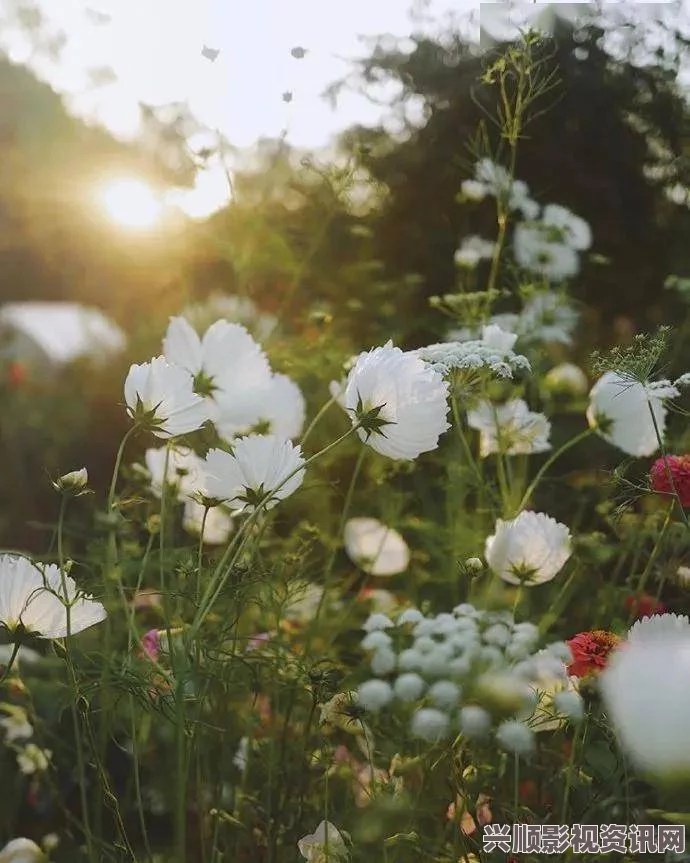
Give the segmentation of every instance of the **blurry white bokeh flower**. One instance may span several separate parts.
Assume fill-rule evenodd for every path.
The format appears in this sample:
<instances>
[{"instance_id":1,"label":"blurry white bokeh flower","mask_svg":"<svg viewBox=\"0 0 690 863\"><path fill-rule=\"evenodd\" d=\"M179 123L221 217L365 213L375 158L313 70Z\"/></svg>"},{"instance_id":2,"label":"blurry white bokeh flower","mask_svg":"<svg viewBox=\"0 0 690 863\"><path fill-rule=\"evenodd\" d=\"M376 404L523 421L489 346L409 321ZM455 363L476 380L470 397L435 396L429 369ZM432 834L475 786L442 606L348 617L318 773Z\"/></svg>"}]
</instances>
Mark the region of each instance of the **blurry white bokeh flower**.
<instances>
[{"instance_id":1,"label":"blurry white bokeh flower","mask_svg":"<svg viewBox=\"0 0 690 863\"><path fill-rule=\"evenodd\" d=\"M69 604L69 633L75 634L105 619L106 613L102 605L90 597L78 593L76 584L70 576L61 573L57 565L47 565L40 568L24 556L2 555L0 559L0 624L12 633L20 627L38 637L54 639L66 637L68 633L67 608L65 602Z\"/></svg>"},{"instance_id":2,"label":"blurry white bokeh flower","mask_svg":"<svg viewBox=\"0 0 690 863\"><path fill-rule=\"evenodd\" d=\"M450 426L446 419L448 411L448 384L440 374L412 353L405 353L390 342L361 355L348 376L343 402L354 423L362 421L364 425L357 430L360 439L377 452L394 459L413 460L422 453L437 449L439 438Z\"/></svg>"},{"instance_id":3,"label":"blurry white bokeh flower","mask_svg":"<svg viewBox=\"0 0 690 863\"><path fill-rule=\"evenodd\" d=\"M690 686L690 632L684 627L679 630L675 628L664 636L634 639L610 655L607 667L600 673L598 681L606 709L623 749L635 766L650 778L661 782L686 781L690 778Z\"/></svg>"},{"instance_id":4,"label":"blurry white bokeh flower","mask_svg":"<svg viewBox=\"0 0 690 863\"><path fill-rule=\"evenodd\" d=\"M567 527L546 514L524 511L511 521L497 520L494 534L486 539L485 556L491 569L505 581L511 584L531 586L541 584L553 579L566 563L572 552L570 532Z\"/></svg>"},{"instance_id":5,"label":"blurry white bokeh flower","mask_svg":"<svg viewBox=\"0 0 690 863\"><path fill-rule=\"evenodd\" d=\"M52 751L47 749L42 749L33 743L29 743L17 753L16 758L17 764L22 774L29 776L38 773L44 772L48 769L52 756Z\"/></svg>"},{"instance_id":6,"label":"blurry white bokeh flower","mask_svg":"<svg viewBox=\"0 0 690 863\"><path fill-rule=\"evenodd\" d=\"M544 207L541 217L543 224L554 229L560 234L560 238L565 244L578 251L583 251L589 249L592 243L592 233L589 224L583 219L579 217L563 206L556 204L549 204Z\"/></svg>"},{"instance_id":7,"label":"blurry white bokeh flower","mask_svg":"<svg viewBox=\"0 0 690 863\"><path fill-rule=\"evenodd\" d=\"M172 437L196 431L209 419L208 408L203 398L194 392L194 383L192 375L184 369L170 364L163 356L152 359L149 363L132 365L125 380L124 389L125 400L130 416L136 421L143 421L153 434L162 438Z\"/></svg>"},{"instance_id":8,"label":"blurry white bokeh flower","mask_svg":"<svg viewBox=\"0 0 690 863\"><path fill-rule=\"evenodd\" d=\"M513 245L516 262L524 269L542 276L550 281L559 282L577 275L579 268L579 259L576 250L570 246L553 239L549 230L542 223L524 223L516 226L513 238Z\"/></svg>"},{"instance_id":9,"label":"blurry white bokeh flower","mask_svg":"<svg viewBox=\"0 0 690 863\"><path fill-rule=\"evenodd\" d=\"M478 236L470 236L463 238L460 247L456 250L454 258L455 262L458 266L473 269L481 260L492 258L495 248L495 243L482 238Z\"/></svg>"},{"instance_id":10,"label":"blurry white bokeh flower","mask_svg":"<svg viewBox=\"0 0 690 863\"><path fill-rule=\"evenodd\" d=\"M234 525L231 515L222 507L216 506L206 509L202 504L194 500L188 500L184 506L182 527L189 533L195 536L201 536L203 526L203 542L208 545L224 545L233 531Z\"/></svg>"},{"instance_id":11,"label":"blurry white bokeh flower","mask_svg":"<svg viewBox=\"0 0 690 863\"><path fill-rule=\"evenodd\" d=\"M300 447L283 438L273 435L258 435L254 434L237 439L234 443L232 454L219 449L212 449L205 458L206 488L209 495L223 501L232 509L252 511L262 502L265 509L271 509L298 489L304 480L304 462Z\"/></svg>"},{"instance_id":12,"label":"blurry white bokeh flower","mask_svg":"<svg viewBox=\"0 0 690 863\"><path fill-rule=\"evenodd\" d=\"M172 490L174 495L180 499L188 498L195 493L203 490L203 461L188 447L171 447L168 454L165 447L148 449L145 454L145 465L150 476L151 491L157 498L161 497L167 458L167 484Z\"/></svg>"},{"instance_id":13,"label":"blurry white bokeh flower","mask_svg":"<svg viewBox=\"0 0 690 863\"><path fill-rule=\"evenodd\" d=\"M544 378L545 387L552 392L573 395L584 395L588 389L588 380L586 375L580 367L572 363L561 363L550 369Z\"/></svg>"},{"instance_id":14,"label":"blurry white bokeh flower","mask_svg":"<svg viewBox=\"0 0 690 863\"><path fill-rule=\"evenodd\" d=\"M374 576L393 576L406 570L409 564L410 552L406 542L398 532L373 518L357 517L348 520L344 528L344 539L345 549L351 560L365 572Z\"/></svg>"},{"instance_id":15,"label":"blurry white bokeh flower","mask_svg":"<svg viewBox=\"0 0 690 863\"><path fill-rule=\"evenodd\" d=\"M46 856L38 845L29 839L21 837L12 840L5 845L0 851L0 863L42 863L47 860Z\"/></svg>"},{"instance_id":16,"label":"blurry white bokeh flower","mask_svg":"<svg viewBox=\"0 0 690 863\"><path fill-rule=\"evenodd\" d=\"M647 457L655 453L659 447L658 431L663 442L667 412L663 401L679 396L679 392L673 385L659 386L650 383L644 384L609 370L597 381L590 392L588 409L586 415L590 427L595 428L604 439L627 454L638 457Z\"/></svg>"},{"instance_id":17,"label":"blurry white bokeh flower","mask_svg":"<svg viewBox=\"0 0 690 863\"><path fill-rule=\"evenodd\" d=\"M310 863L327 863L345 859L348 855L344 838L333 824L327 821L322 821L313 833L305 836L298 841L298 849L303 858Z\"/></svg>"},{"instance_id":18,"label":"blurry white bokeh flower","mask_svg":"<svg viewBox=\"0 0 690 863\"><path fill-rule=\"evenodd\" d=\"M488 455L501 452L506 455L529 454L541 453L552 449L549 440L551 424L544 414L530 411L528 405L520 399L514 399L502 405L495 405L488 401L481 402L478 407L467 414L468 425L480 432L480 457L484 458Z\"/></svg>"}]
</instances>

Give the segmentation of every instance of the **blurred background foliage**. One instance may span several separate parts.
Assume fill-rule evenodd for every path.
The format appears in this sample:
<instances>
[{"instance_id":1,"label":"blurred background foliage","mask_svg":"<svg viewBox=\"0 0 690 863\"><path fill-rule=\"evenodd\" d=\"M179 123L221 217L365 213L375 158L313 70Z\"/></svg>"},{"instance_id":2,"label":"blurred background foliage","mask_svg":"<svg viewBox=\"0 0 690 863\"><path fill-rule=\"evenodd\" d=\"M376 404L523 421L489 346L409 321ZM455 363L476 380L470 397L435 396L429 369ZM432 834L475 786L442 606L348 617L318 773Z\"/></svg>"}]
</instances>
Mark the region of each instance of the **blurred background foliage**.
<instances>
[{"instance_id":1,"label":"blurred background foliage","mask_svg":"<svg viewBox=\"0 0 690 863\"><path fill-rule=\"evenodd\" d=\"M249 299L280 323L264 344L276 369L292 375L304 389L311 416L328 397L323 376L339 377L341 364L351 355L390 338L405 348L443 338L448 322L428 304L429 297L454 291L458 279L453 255L462 236L495 236L495 215L490 202L468 206L458 195L462 181L472 175L477 148L501 156L501 144L495 124L496 91L481 78L492 58L506 47L481 55L458 36L448 35L442 44L418 38L411 53L375 47L348 80L334 84L332 98L344 87L367 87L385 80L397 82L399 95L390 110L398 125L348 129L327 154L304 154L282 140L263 141L249 157L239 158L227 141L215 140L193 151L189 140L201 130L183 106L142 107L143 140L127 145L69 115L59 96L26 69L0 57L0 303L24 300L70 300L101 308L128 332L128 354L100 369L80 360L47 377L11 366L2 371L3 407L0 422L3 482L0 486L0 546L41 550L56 506L46 477L87 464L95 489L105 488L119 438L127 427L120 389L129 364L156 355L168 316L217 292ZM678 77L680 58L688 46L680 33L669 31L666 46L636 63L633 48L611 57L597 23L579 31L560 21L553 36L540 43L541 59L557 75L557 85L543 100L518 150L517 173L538 201L564 204L592 224L594 252L570 289L584 316L575 360L583 361L590 348L627 340L635 332L684 317L681 298L663 287L668 274L690 274L690 212L676 191L690 185L689 107ZM91 189L106 169L143 177L154 188L187 184L218 148L234 155L231 204L202 222L172 211L158 231L140 235L120 233L94 208ZM27 3L16 4L39 49L60 53L60 38L48 39ZM405 121L405 106L412 100L423 120Z\"/></svg>"}]
</instances>

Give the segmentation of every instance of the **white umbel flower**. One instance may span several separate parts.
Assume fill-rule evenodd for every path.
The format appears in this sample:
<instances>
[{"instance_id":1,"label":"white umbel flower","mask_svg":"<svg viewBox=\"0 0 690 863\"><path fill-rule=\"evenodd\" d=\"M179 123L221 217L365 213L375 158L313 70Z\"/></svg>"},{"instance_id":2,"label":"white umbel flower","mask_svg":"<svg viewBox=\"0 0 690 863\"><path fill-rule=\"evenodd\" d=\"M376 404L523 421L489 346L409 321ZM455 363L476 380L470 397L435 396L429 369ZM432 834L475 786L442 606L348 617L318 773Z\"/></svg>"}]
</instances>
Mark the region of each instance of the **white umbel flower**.
<instances>
[{"instance_id":1,"label":"white umbel flower","mask_svg":"<svg viewBox=\"0 0 690 863\"><path fill-rule=\"evenodd\" d=\"M542 276L550 281L559 282L577 275L579 268L579 261L577 253L572 247L564 243L553 240L547 227L539 223L518 224L514 233L513 244L516 261L524 269Z\"/></svg>"},{"instance_id":2,"label":"white umbel flower","mask_svg":"<svg viewBox=\"0 0 690 863\"><path fill-rule=\"evenodd\" d=\"M185 370L193 376L197 391L204 396L210 416L222 436L229 438L238 433L247 431L258 422L260 405L264 401L272 380L272 373L267 359L260 347L242 325L224 320L216 321L201 338L183 317L172 317L163 344L164 353L168 362Z\"/></svg>"},{"instance_id":3,"label":"white umbel flower","mask_svg":"<svg viewBox=\"0 0 690 863\"><path fill-rule=\"evenodd\" d=\"M357 432L361 440L377 452L392 459L413 460L421 454L437 448L439 438L450 426L446 419L448 411L448 384L441 375L412 353L405 353L390 342L360 356L348 377L343 400L354 424L358 418L370 413L375 415L368 428L359 428Z\"/></svg>"},{"instance_id":4,"label":"white umbel flower","mask_svg":"<svg viewBox=\"0 0 690 863\"><path fill-rule=\"evenodd\" d=\"M0 558L0 624L12 632L23 626L24 631L32 633L39 637L53 639L66 637L68 633L67 608L65 603L69 603L69 634L75 634L104 620L106 616L105 607L90 597L78 594L76 583L69 575L62 576L57 565L47 565L41 569L25 557L3 554Z\"/></svg>"},{"instance_id":5,"label":"white umbel flower","mask_svg":"<svg viewBox=\"0 0 690 863\"><path fill-rule=\"evenodd\" d=\"M344 528L344 542L346 552L352 561L365 572L374 576L391 576L404 572L409 565L410 551L403 537L396 531L373 518L357 517L348 520Z\"/></svg>"},{"instance_id":6,"label":"white umbel flower","mask_svg":"<svg viewBox=\"0 0 690 863\"><path fill-rule=\"evenodd\" d=\"M562 568L572 553L570 532L567 527L545 514L528 511L524 511L511 521L497 520L494 534L486 539L485 556L490 568L505 581L511 584L532 586L552 580Z\"/></svg>"},{"instance_id":7,"label":"white umbel flower","mask_svg":"<svg viewBox=\"0 0 690 863\"><path fill-rule=\"evenodd\" d=\"M679 391L672 385L658 387L651 384L644 384L624 377L614 372L606 372L595 384L590 392L589 405L586 414L590 427L595 428L605 440L631 456L646 457L653 455L657 451L659 444L652 412L660 435L663 441L667 411L664 405L664 399L678 397Z\"/></svg>"},{"instance_id":8,"label":"white umbel flower","mask_svg":"<svg viewBox=\"0 0 690 863\"><path fill-rule=\"evenodd\" d=\"M688 616L671 613L664 613L643 618L634 623L628 631L627 636L627 642L637 642L654 640L675 634L690 636L690 621Z\"/></svg>"},{"instance_id":9,"label":"white umbel flower","mask_svg":"<svg viewBox=\"0 0 690 863\"><path fill-rule=\"evenodd\" d=\"M583 219L579 217L563 206L556 204L550 204L544 207L541 218L545 225L559 232L564 243L577 251L583 251L589 249L592 243L592 233L589 224Z\"/></svg>"},{"instance_id":10,"label":"white umbel flower","mask_svg":"<svg viewBox=\"0 0 690 863\"><path fill-rule=\"evenodd\" d=\"M298 849L301 855L310 863L326 863L330 861L343 860L348 856L345 841L336 827L330 822L322 821L313 833L306 836L298 841Z\"/></svg>"},{"instance_id":11,"label":"white umbel flower","mask_svg":"<svg viewBox=\"0 0 690 863\"><path fill-rule=\"evenodd\" d=\"M172 365L163 357L157 357L147 363L131 366L124 385L125 402L131 417L144 420L154 435L165 439L199 430L209 417L208 409L203 398L194 392L192 375L182 368Z\"/></svg>"},{"instance_id":12,"label":"white umbel flower","mask_svg":"<svg viewBox=\"0 0 690 863\"><path fill-rule=\"evenodd\" d=\"M229 507L252 512L266 496L270 495L264 505L266 509L272 509L279 501L291 496L301 485L304 478L304 460L299 446L295 446L288 440L272 435L251 435L235 440L232 455L220 449L211 450L205 459L206 479L206 488L209 495L226 502Z\"/></svg>"},{"instance_id":13,"label":"white umbel flower","mask_svg":"<svg viewBox=\"0 0 690 863\"><path fill-rule=\"evenodd\" d=\"M454 258L457 265L461 267L472 269L482 260L492 258L495 248L495 243L484 239L478 236L469 236L462 239L460 247L456 250Z\"/></svg>"},{"instance_id":14,"label":"white umbel flower","mask_svg":"<svg viewBox=\"0 0 690 863\"><path fill-rule=\"evenodd\" d=\"M484 458L491 454L501 452L506 455L541 453L552 449L548 439L551 431L551 424L544 414L531 412L527 404L521 399L514 399L503 405L497 406L488 401L481 402L477 408L467 413L468 425L480 432L480 457Z\"/></svg>"},{"instance_id":15,"label":"white umbel flower","mask_svg":"<svg viewBox=\"0 0 690 863\"><path fill-rule=\"evenodd\" d=\"M687 720L690 710L690 634L684 629L659 638L634 640L612 654L606 667L599 676L599 686L605 706L623 748L634 765L651 778L661 782L671 782L677 779L686 780L690 777L690 725Z\"/></svg>"}]
</instances>

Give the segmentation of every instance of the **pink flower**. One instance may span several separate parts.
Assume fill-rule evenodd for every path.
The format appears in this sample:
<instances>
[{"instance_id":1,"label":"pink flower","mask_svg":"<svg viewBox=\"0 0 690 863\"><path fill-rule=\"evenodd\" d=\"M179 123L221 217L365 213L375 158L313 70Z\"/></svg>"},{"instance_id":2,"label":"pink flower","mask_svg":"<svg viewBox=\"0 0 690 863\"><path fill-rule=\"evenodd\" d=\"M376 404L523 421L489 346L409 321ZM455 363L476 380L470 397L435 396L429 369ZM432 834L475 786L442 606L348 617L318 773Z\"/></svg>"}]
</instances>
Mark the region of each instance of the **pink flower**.
<instances>
[{"instance_id":1,"label":"pink flower","mask_svg":"<svg viewBox=\"0 0 690 863\"><path fill-rule=\"evenodd\" d=\"M670 494L677 493L679 501L684 508L690 507L690 455L680 455L682 456L671 455L657 459L650 470L650 481L652 489L657 493Z\"/></svg>"},{"instance_id":2,"label":"pink flower","mask_svg":"<svg viewBox=\"0 0 690 863\"><path fill-rule=\"evenodd\" d=\"M161 649L161 641L160 632L153 628L143 635L140 641L141 648L144 655L153 661L157 661L160 655Z\"/></svg>"},{"instance_id":3,"label":"pink flower","mask_svg":"<svg viewBox=\"0 0 690 863\"><path fill-rule=\"evenodd\" d=\"M262 632L250 638L248 642L246 650L248 651L253 650L259 647L263 644L267 642L273 637L273 633L269 632Z\"/></svg>"}]
</instances>

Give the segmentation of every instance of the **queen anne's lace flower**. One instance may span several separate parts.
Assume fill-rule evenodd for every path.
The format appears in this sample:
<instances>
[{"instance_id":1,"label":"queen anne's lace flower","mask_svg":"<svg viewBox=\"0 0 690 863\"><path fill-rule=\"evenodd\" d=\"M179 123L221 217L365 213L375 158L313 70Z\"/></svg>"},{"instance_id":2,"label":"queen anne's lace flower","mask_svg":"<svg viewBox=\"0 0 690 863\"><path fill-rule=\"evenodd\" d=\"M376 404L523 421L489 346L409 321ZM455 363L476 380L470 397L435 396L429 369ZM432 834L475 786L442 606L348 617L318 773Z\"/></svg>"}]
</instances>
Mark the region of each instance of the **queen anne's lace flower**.
<instances>
[{"instance_id":1,"label":"queen anne's lace flower","mask_svg":"<svg viewBox=\"0 0 690 863\"><path fill-rule=\"evenodd\" d=\"M494 333L490 333L488 340L451 341L432 345L419 349L413 353L444 376L453 370L487 370L500 378L512 378L515 371L530 371L530 364L526 357L505 349L505 342L498 344Z\"/></svg>"},{"instance_id":2,"label":"queen anne's lace flower","mask_svg":"<svg viewBox=\"0 0 690 863\"><path fill-rule=\"evenodd\" d=\"M553 239L550 229L541 223L518 224L514 232L513 245L516 261L524 269L538 274L552 282L561 282L576 275L579 270L579 259L575 248Z\"/></svg>"},{"instance_id":3,"label":"queen anne's lace flower","mask_svg":"<svg viewBox=\"0 0 690 863\"><path fill-rule=\"evenodd\" d=\"M679 396L679 390L667 381L640 383L611 371L605 373L595 384L590 392L589 403L586 415L589 423L606 440L629 455L643 457L652 455L660 447L657 432L663 441L667 411L663 400Z\"/></svg>"},{"instance_id":4,"label":"queen anne's lace flower","mask_svg":"<svg viewBox=\"0 0 690 863\"><path fill-rule=\"evenodd\" d=\"M205 460L206 479L205 484L209 495L223 501L230 507L251 512L261 503L267 509L273 508L279 501L288 497L300 487L304 478L304 460L299 446L295 446L289 441L273 435L250 435L235 441L232 454L219 449L210 450Z\"/></svg>"},{"instance_id":5,"label":"queen anne's lace flower","mask_svg":"<svg viewBox=\"0 0 690 863\"><path fill-rule=\"evenodd\" d=\"M570 532L567 527L542 513L524 511L511 521L497 520L494 534L486 539L485 557L492 570L510 584L531 586L551 581L562 568L572 553Z\"/></svg>"},{"instance_id":6,"label":"queen anne's lace flower","mask_svg":"<svg viewBox=\"0 0 690 863\"><path fill-rule=\"evenodd\" d=\"M476 236L468 236L463 239L461 245L455 252L455 263L459 266L469 268L474 268L482 259L489 259L493 256L495 248L495 243Z\"/></svg>"},{"instance_id":7,"label":"queen anne's lace flower","mask_svg":"<svg viewBox=\"0 0 690 863\"><path fill-rule=\"evenodd\" d=\"M88 596L79 594L74 580L66 574L61 574L58 566L49 564L40 568L25 557L3 554L0 558L0 623L12 633L19 628L43 638L63 638L70 634L75 634L104 620L107 613L102 605ZM67 605L69 605L69 627L68 622Z\"/></svg>"},{"instance_id":8,"label":"queen anne's lace flower","mask_svg":"<svg viewBox=\"0 0 690 863\"><path fill-rule=\"evenodd\" d=\"M591 228L585 220L577 216L565 207L557 204L550 204L544 207L541 218L543 224L558 231L563 242L579 252L589 249L592 243L592 235Z\"/></svg>"},{"instance_id":9,"label":"queen anne's lace flower","mask_svg":"<svg viewBox=\"0 0 690 863\"><path fill-rule=\"evenodd\" d=\"M192 375L183 368L172 365L163 357L157 357L147 363L131 366L124 385L125 400L130 416L145 423L152 433L161 438L173 437L198 430L209 418L208 408L203 398L194 392Z\"/></svg>"},{"instance_id":10,"label":"queen anne's lace flower","mask_svg":"<svg viewBox=\"0 0 690 863\"><path fill-rule=\"evenodd\" d=\"M549 420L541 413L530 412L528 405L520 399L514 399L503 405L497 406L488 401L484 401L475 409L467 413L468 425L480 432L480 457L483 458L491 454L501 452L506 455L542 453L551 449L549 438L551 427Z\"/></svg>"},{"instance_id":11,"label":"queen anne's lace flower","mask_svg":"<svg viewBox=\"0 0 690 863\"><path fill-rule=\"evenodd\" d=\"M360 355L349 374L342 401L355 424L358 420L364 424L357 431L360 439L382 455L395 459L410 460L417 458L420 454L437 448L440 435L450 427L446 419L448 411L448 385L437 372L424 363L413 353L405 353L390 343Z\"/></svg>"},{"instance_id":12,"label":"queen anne's lace flower","mask_svg":"<svg viewBox=\"0 0 690 863\"><path fill-rule=\"evenodd\" d=\"M407 544L399 533L373 518L352 518L345 524L344 533L345 550L352 561L368 574L376 576L391 576L406 571L411 556Z\"/></svg>"}]
</instances>

